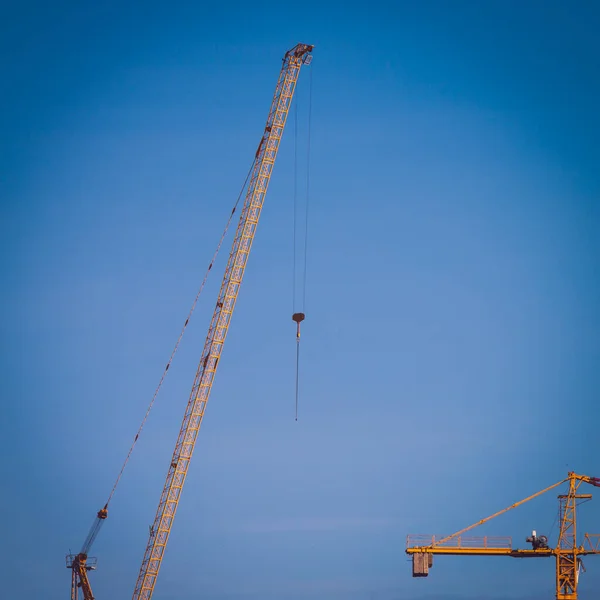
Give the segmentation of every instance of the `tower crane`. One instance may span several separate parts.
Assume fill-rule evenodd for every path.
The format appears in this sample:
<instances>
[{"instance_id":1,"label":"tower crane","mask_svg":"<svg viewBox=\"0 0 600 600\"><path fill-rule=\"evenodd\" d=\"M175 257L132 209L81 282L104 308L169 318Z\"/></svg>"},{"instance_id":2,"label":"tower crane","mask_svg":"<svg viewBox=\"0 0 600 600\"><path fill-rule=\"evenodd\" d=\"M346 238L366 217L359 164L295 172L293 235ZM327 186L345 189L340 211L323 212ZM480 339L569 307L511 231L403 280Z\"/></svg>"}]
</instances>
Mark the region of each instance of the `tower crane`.
<instances>
[{"instance_id":1,"label":"tower crane","mask_svg":"<svg viewBox=\"0 0 600 600\"><path fill-rule=\"evenodd\" d=\"M263 134L256 150L249 180L236 231L198 367L175 446L169 465L166 478L139 572L132 600L151 600L164 556L199 431L218 367L252 246L301 68L312 61L313 45L297 44L285 53ZM67 555L67 568L72 569L71 600L78 600L79 588L83 593L84 600L94 600L87 573L95 568L95 559L89 559L88 554L97 535L108 514L108 503L98 513L79 555Z\"/></svg>"},{"instance_id":2,"label":"tower crane","mask_svg":"<svg viewBox=\"0 0 600 600\"><path fill-rule=\"evenodd\" d=\"M451 535L443 537L415 535L407 536L406 553L412 556L413 577L426 577L433 564L433 555L486 556L506 556L517 558L554 557L556 564L556 600L578 600L577 590L580 570L584 569L581 556L600 554L600 534L584 534L581 545L577 543L577 508L578 502L592 499L592 494L578 494L579 487L584 483L600 488L600 478L592 477L569 472L567 478L556 483L516 503ZM513 549L511 537L464 537L464 533L557 487L568 482L568 489L566 493L558 495L560 528L557 545L553 548L548 546L547 536L538 536L535 530L525 541L533 546L529 549Z\"/></svg>"}]
</instances>

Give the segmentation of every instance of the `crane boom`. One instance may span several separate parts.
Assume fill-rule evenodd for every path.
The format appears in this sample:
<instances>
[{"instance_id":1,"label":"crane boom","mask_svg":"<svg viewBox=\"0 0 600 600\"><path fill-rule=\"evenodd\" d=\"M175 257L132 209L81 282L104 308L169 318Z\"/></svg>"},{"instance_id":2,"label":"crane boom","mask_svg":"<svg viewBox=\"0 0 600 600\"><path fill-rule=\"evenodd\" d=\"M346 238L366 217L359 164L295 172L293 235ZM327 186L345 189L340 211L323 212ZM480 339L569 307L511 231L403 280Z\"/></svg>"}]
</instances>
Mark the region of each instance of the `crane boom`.
<instances>
[{"instance_id":1,"label":"crane boom","mask_svg":"<svg viewBox=\"0 0 600 600\"><path fill-rule=\"evenodd\" d=\"M257 149L252 172L230 254L197 371L154 520L133 595L133 600L150 600L152 596L162 562L195 445L228 331L250 252L294 93L301 66L311 62L313 45L297 44L285 54L263 135Z\"/></svg>"}]
</instances>

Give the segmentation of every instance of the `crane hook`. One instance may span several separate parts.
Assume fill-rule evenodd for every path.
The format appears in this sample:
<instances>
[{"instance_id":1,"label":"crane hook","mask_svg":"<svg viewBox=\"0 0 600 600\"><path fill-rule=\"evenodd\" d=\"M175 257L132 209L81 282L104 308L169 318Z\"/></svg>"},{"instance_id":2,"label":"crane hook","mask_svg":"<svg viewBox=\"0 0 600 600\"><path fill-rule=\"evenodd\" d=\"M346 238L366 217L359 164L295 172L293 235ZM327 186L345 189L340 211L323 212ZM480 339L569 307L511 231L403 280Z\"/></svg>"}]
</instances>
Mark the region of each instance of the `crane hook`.
<instances>
[{"instance_id":1,"label":"crane hook","mask_svg":"<svg viewBox=\"0 0 600 600\"><path fill-rule=\"evenodd\" d=\"M305 318L305 314L303 313L294 313L292 317L293 321L297 322L297 333L296 335L298 342L300 338L300 324Z\"/></svg>"},{"instance_id":2,"label":"crane hook","mask_svg":"<svg viewBox=\"0 0 600 600\"><path fill-rule=\"evenodd\" d=\"M294 313L292 316L293 321L297 323L297 329L296 338L297 342L296 363L296 391L295 404L295 420L298 421L298 407L299 385L299 366L300 332L300 324L305 318L305 313Z\"/></svg>"}]
</instances>

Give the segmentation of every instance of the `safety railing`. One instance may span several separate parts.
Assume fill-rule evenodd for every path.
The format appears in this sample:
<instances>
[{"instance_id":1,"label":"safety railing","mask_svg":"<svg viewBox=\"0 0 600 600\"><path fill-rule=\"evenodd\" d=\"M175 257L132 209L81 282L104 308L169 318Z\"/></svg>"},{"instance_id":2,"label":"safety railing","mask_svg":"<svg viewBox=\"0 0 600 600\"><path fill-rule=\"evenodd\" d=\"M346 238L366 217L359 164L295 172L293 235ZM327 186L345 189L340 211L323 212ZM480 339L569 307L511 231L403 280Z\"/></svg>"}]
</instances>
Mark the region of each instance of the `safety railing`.
<instances>
[{"instance_id":1,"label":"safety railing","mask_svg":"<svg viewBox=\"0 0 600 600\"><path fill-rule=\"evenodd\" d=\"M86 570L96 570L97 562L97 557L88 557L86 561ZM66 556L66 568L73 568L74 561L79 557L75 554L70 554Z\"/></svg>"},{"instance_id":2,"label":"safety railing","mask_svg":"<svg viewBox=\"0 0 600 600\"><path fill-rule=\"evenodd\" d=\"M600 534L589 534L587 532L584 536L584 543L583 545L585 550L589 552L600 553Z\"/></svg>"},{"instance_id":3,"label":"safety railing","mask_svg":"<svg viewBox=\"0 0 600 600\"><path fill-rule=\"evenodd\" d=\"M407 535L407 548L416 547L429 547L431 546L441 548L461 548L470 549L474 548L493 549L503 549L512 550L512 538L504 536L481 536L477 537L471 536L457 536L445 541L441 544L435 540L444 540L446 536L424 535Z\"/></svg>"}]
</instances>

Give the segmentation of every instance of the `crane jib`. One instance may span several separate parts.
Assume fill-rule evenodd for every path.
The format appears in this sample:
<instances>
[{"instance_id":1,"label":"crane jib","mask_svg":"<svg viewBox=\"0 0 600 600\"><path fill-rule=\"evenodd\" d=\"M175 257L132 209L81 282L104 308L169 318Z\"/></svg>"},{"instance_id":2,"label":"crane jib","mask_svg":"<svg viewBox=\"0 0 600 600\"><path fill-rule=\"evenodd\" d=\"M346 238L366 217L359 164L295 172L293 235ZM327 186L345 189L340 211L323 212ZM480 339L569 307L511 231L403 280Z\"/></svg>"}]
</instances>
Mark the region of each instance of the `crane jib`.
<instances>
[{"instance_id":1,"label":"crane jib","mask_svg":"<svg viewBox=\"0 0 600 600\"><path fill-rule=\"evenodd\" d=\"M226 268L198 367L162 492L133 595L133 600L150 600L162 562L199 430L201 425L237 299L280 144L301 67L311 62L313 45L297 44L285 54L263 135L256 151L255 160Z\"/></svg>"}]
</instances>

